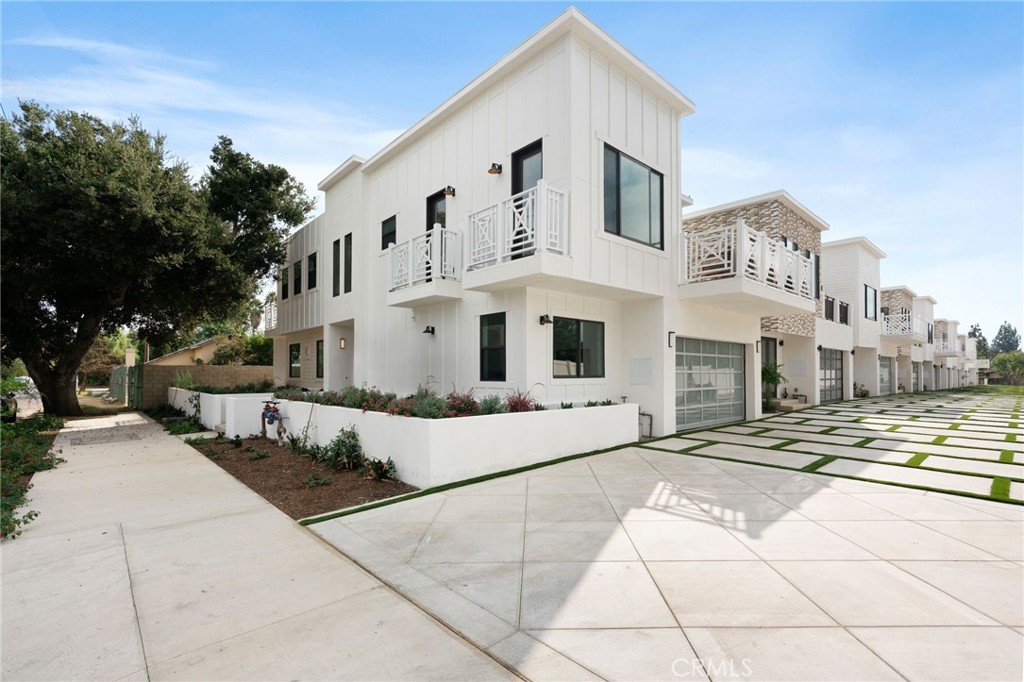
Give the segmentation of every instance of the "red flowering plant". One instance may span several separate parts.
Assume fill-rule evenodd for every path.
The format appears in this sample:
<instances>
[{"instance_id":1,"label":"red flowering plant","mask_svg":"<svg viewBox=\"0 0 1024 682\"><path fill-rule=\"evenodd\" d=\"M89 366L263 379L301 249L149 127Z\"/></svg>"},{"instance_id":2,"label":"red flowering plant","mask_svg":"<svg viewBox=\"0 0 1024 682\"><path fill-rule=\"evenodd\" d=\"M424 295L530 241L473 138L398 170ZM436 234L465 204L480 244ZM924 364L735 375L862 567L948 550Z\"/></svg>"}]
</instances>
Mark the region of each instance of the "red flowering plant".
<instances>
[{"instance_id":1,"label":"red flowering plant","mask_svg":"<svg viewBox=\"0 0 1024 682\"><path fill-rule=\"evenodd\" d=\"M445 397L446 405L446 411L449 417L454 417L473 416L481 413L480 405L471 392L463 393L453 391Z\"/></svg>"}]
</instances>

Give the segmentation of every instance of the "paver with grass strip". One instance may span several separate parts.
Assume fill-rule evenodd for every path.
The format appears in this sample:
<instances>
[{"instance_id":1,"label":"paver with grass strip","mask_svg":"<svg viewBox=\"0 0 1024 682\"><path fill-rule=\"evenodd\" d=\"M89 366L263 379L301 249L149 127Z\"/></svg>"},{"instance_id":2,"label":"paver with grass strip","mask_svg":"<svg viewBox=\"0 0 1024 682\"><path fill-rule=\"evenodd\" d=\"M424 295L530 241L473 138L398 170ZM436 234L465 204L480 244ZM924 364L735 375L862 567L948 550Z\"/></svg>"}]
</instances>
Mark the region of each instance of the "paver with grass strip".
<instances>
[{"instance_id":1,"label":"paver with grass strip","mask_svg":"<svg viewBox=\"0 0 1024 682\"><path fill-rule=\"evenodd\" d=\"M802 468L802 471L807 472L813 472L839 458L831 455L830 456L826 456Z\"/></svg>"},{"instance_id":2,"label":"paver with grass strip","mask_svg":"<svg viewBox=\"0 0 1024 682\"><path fill-rule=\"evenodd\" d=\"M993 498L1003 500L1009 500L1010 486L1011 482L1009 478L997 477L993 479L990 493Z\"/></svg>"},{"instance_id":3,"label":"paver with grass strip","mask_svg":"<svg viewBox=\"0 0 1024 682\"><path fill-rule=\"evenodd\" d=\"M999 460L1000 462L1009 463L1014 463L1014 452L1007 450L1002 450L1000 453Z\"/></svg>"},{"instance_id":4,"label":"paver with grass strip","mask_svg":"<svg viewBox=\"0 0 1024 682\"><path fill-rule=\"evenodd\" d=\"M912 466L919 466L930 456L926 453L917 453L906 461L907 465Z\"/></svg>"},{"instance_id":5,"label":"paver with grass strip","mask_svg":"<svg viewBox=\"0 0 1024 682\"><path fill-rule=\"evenodd\" d=\"M943 443L947 440L947 436L943 435L939 435L941 436L936 436L930 443L938 445Z\"/></svg>"}]
</instances>

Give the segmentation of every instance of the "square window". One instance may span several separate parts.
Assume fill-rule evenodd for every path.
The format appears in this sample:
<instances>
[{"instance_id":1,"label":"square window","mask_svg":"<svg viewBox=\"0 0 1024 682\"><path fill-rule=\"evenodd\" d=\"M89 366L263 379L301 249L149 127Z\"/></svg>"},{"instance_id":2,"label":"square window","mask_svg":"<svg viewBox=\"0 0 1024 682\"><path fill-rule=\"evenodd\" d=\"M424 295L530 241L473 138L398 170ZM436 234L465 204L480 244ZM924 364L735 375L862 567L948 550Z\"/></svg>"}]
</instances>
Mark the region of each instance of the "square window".
<instances>
[{"instance_id":1,"label":"square window","mask_svg":"<svg viewBox=\"0 0 1024 682\"><path fill-rule=\"evenodd\" d=\"M604 323L555 317L553 327L553 366L552 373L554 378L604 378Z\"/></svg>"},{"instance_id":2,"label":"square window","mask_svg":"<svg viewBox=\"0 0 1024 682\"><path fill-rule=\"evenodd\" d=\"M663 176L649 167L605 144L604 151L604 219L606 232L660 249L663 249Z\"/></svg>"}]
</instances>

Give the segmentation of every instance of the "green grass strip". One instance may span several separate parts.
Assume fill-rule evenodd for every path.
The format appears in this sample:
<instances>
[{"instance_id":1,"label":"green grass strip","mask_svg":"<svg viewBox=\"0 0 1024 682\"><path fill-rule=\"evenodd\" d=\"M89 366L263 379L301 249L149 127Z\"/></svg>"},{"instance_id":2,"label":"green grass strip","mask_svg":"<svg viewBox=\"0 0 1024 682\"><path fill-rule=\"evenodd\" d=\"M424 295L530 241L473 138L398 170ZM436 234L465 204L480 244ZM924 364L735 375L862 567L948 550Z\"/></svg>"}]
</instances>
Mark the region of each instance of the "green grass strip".
<instances>
[{"instance_id":1,"label":"green grass strip","mask_svg":"<svg viewBox=\"0 0 1024 682\"><path fill-rule=\"evenodd\" d=\"M909 466L920 466L930 454L924 453L917 453L905 463Z\"/></svg>"},{"instance_id":2,"label":"green grass strip","mask_svg":"<svg viewBox=\"0 0 1024 682\"><path fill-rule=\"evenodd\" d=\"M1019 424L1016 422L1009 422L1008 425L1009 428L1018 428Z\"/></svg>"},{"instance_id":3,"label":"green grass strip","mask_svg":"<svg viewBox=\"0 0 1024 682\"><path fill-rule=\"evenodd\" d=\"M1010 442L1016 442L1017 440L1017 436L1018 435L1010 433L1012 434L1006 434L1005 439L1005 441Z\"/></svg>"},{"instance_id":4,"label":"green grass strip","mask_svg":"<svg viewBox=\"0 0 1024 682\"><path fill-rule=\"evenodd\" d=\"M817 433L824 434L828 434L833 432L839 429L841 427L828 427Z\"/></svg>"},{"instance_id":5,"label":"green grass strip","mask_svg":"<svg viewBox=\"0 0 1024 682\"><path fill-rule=\"evenodd\" d=\"M948 437L944 435L940 435L931 441L931 444L936 444L936 445L944 443L947 438Z\"/></svg>"},{"instance_id":6,"label":"green grass strip","mask_svg":"<svg viewBox=\"0 0 1024 682\"><path fill-rule=\"evenodd\" d=\"M919 415L914 415L907 418L910 421L915 421L919 420Z\"/></svg>"},{"instance_id":7,"label":"green grass strip","mask_svg":"<svg viewBox=\"0 0 1024 682\"><path fill-rule=\"evenodd\" d=\"M824 457L809 464L802 468L801 471L806 472L812 472L817 470L838 459L838 456L830 455Z\"/></svg>"},{"instance_id":8,"label":"green grass strip","mask_svg":"<svg viewBox=\"0 0 1024 682\"><path fill-rule=\"evenodd\" d=\"M900 429L900 425L893 425L884 430L890 432L894 432L899 430Z\"/></svg>"},{"instance_id":9,"label":"green grass strip","mask_svg":"<svg viewBox=\"0 0 1024 682\"><path fill-rule=\"evenodd\" d=\"M866 421L867 418L865 417L858 417L853 420L854 423L857 423Z\"/></svg>"},{"instance_id":10,"label":"green grass strip","mask_svg":"<svg viewBox=\"0 0 1024 682\"><path fill-rule=\"evenodd\" d=\"M789 439L768 447L769 449L778 450L784 449L785 447L803 442L797 439Z\"/></svg>"},{"instance_id":11,"label":"green grass strip","mask_svg":"<svg viewBox=\"0 0 1024 682\"><path fill-rule=\"evenodd\" d=\"M1014 455L1013 451L1007 450L1002 450L1000 454L999 461L1003 463L1013 463L1014 459Z\"/></svg>"},{"instance_id":12,"label":"green grass strip","mask_svg":"<svg viewBox=\"0 0 1024 682\"><path fill-rule=\"evenodd\" d=\"M865 438L853 444L851 447L861 447L861 448L865 447L870 443L877 439L874 438Z\"/></svg>"},{"instance_id":13,"label":"green grass strip","mask_svg":"<svg viewBox=\"0 0 1024 682\"><path fill-rule=\"evenodd\" d=\"M950 430L956 430L960 428L960 424L952 424L947 428Z\"/></svg>"},{"instance_id":14,"label":"green grass strip","mask_svg":"<svg viewBox=\"0 0 1024 682\"><path fill-rule=\"evenodd\" d=\"M1010 484L1011 482L1009 478L1003 477L995 477L993 481L991 489L991 497L1000 500L1009 501Z\"/></svg>"}]
</instances>

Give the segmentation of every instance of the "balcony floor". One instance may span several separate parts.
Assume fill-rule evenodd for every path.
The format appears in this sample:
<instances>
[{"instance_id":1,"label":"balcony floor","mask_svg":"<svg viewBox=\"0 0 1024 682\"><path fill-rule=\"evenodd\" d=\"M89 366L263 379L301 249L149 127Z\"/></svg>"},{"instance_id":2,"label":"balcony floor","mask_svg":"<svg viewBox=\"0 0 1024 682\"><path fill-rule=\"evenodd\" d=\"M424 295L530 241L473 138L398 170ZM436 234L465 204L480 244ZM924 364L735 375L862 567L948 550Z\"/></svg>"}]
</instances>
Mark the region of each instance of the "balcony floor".
<instances>
[{"instance_id":1,"label":"balcony floor","mask_svg":"<svg viewBox=\"0 0 1024 682\"><path fill-rule=\"evenodd\" d=\"M740 312L768 316L814 313L816 309L815 301L807 299L795 294L759 283L744 277L732 277L724 279L677 286L679 299L697 302L710 306Z\"/></svg>"}]
</instances>

